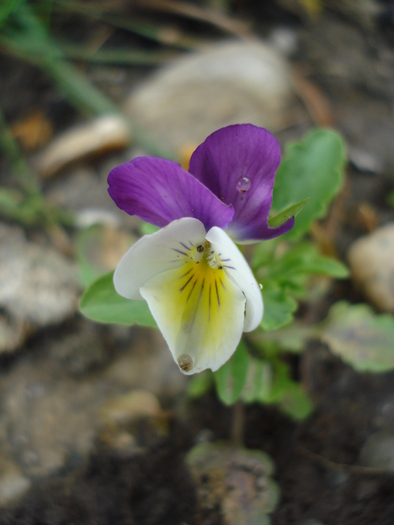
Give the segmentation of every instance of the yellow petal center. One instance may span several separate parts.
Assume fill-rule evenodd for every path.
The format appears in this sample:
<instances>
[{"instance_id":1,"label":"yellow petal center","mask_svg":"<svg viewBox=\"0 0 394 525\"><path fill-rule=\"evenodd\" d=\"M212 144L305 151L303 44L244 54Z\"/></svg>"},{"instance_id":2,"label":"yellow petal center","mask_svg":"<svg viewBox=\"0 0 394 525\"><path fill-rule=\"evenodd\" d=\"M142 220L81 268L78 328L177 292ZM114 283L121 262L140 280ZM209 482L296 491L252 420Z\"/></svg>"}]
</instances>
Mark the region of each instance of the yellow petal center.
<instances>
[{"instance_id":1,"label":"yellow petal center","mask_svg":"<svg viewBox=\"0 0 394 525\"><path fill-rule=\"evenodd\" d=\"M229 345L236 348L242 333L246 299L239 287L229 275L233 268L230 258L216 252L208 241L204 240L204 244L188 245L182 242L180 247L173 247L175 259L184 263L178 268L161 274L144 286L142 292L167 339L180 368L186 373L199 371L200 367L206 368L206 362L219 362L222 354L228 352Z\"/></svg>"}]
</instances>

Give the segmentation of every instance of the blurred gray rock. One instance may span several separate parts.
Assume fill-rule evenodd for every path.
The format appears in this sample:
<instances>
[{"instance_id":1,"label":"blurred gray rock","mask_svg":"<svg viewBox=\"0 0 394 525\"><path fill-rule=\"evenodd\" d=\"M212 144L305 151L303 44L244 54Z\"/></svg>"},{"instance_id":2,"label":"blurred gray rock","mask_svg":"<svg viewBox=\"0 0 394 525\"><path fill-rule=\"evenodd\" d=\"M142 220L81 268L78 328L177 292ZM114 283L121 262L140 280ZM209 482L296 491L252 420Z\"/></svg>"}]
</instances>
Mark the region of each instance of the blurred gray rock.
<instances>
[{"instance_id":1,"label":"blurred gray rock","mask_svg":"<svg viewBox=\"0 0 394 525\"><path fill-rule=\"evenodd\" d=\"M201 52L191 54L177 61L154 75L133 92L125 105L125 110L137 124L163 146L177 150L186 145L198 145L211 133L221 127L236 123L248 122L269 128L272 132L287 124L289 116L288 111L292 99L290 74L286 63L282 57L270 47L261 43L239 42L228 42L213 46Z\"/></svg>"},{"instance_id":2,"label":"blurred gray rock","mask_svg":"<svg viewBox=\"0 0 394 525\"><path fill-rule=\"evenodd\" d=\"M97 171L91 167L85 166L74 166L66 170L58 177L50 182L46 191L46 199L51 205L62 208L73 213L76 224L79 228L86 228L96 224L110 225L115 227L123 224L132 228L137 224L138 219L131 217L117 207L108 194L108 187L107 178L111 169L120 164L130 160L132 156L128 151L121 155L111 156L104 160Z\"/></svg>"},{"instance_id":3,"label":"blurred gray rock","mask_svg":"<svg viewBox=\"0 0 394 525\"><path fill-rule=\"evenodd\" d=\"M43 327L64 321L76 311L79 291L76 269L73 263L51 248L27 241L21 229L0 224L0 306L11 320L11 324L3 324L0 340L4 345L0 347L0 351L13 350L11 342L15 340L15 346L23 340L20 330L20 325L31 328ZM12 334L8 332L14 325L18 331Z\"/></svg>"},{"instance_id":4,"label":"blurred gray rock","mask_svg":"<svg viewBox=\"0 0 394 525\"><path fill-rule=\"evenodd\" d=\"M15 502L18 498L22 497L31 486L31 482L28 478L24 476L19 467L11 460L0 458L0 507L4 507Z\"/></svg>"},{"instance_id":5,"label":"blurred gray rock","mask_svg":"<svg viewBox=\"0 0 394 525\"><path fill-rule=\"evenodd\" d=\"M348 254L349 263L353 280L361 289L367 298L380 310L390 312L394 312L394 224L391 223L374 231L373 233L358 240L350 247Z\"/></svg>"},{"instance_id":6,"label":"blurred gray rock","mask_svg":"<svg viewBox=\"0 0 394 525\"><path fill-rule=\"evenodd\" d=\"M117 384L119 388L127 389L130 388L142 388L150 391L158 396L174 397L184 390L188 381L187 377L179 373L179 369L172 359L170 352L161 334L157 331L146 329L142 329L138 331L139 337L139 343L133 347L133 353L119 356L116 360L109 365L106 374L109 380Z\"/></svg>"},{"instance_id":7,"label":"blurred gray rock","mask_svg":"<svg viewBox=\"0 0 394 525\"><path fill-rule=\"evenodd\" d=\"M109 208L111 204L111 200L108 195L107 190L108 186L105 180L100 180L93 168L84 166L71 168L55 180L51 182L49 190L46 195L51 204L72 211L77 211L96 208L101 209Z\"/></svg>"},{"instance_id":8,"label":"blurred gray rock","mask_svg":"<svg viewBox=\"0 0 394 525\"><path fill-rule=\"evenodd\" d=\"M125 455L133 455L141 450L146 445L149 440L149 436L156 440L158 434L167 433L168 429L166 422L166 417L161 410L158 398L152 393L146 390L140 389L133 389L123 394L112 397L101 407L99 416L101 426L98 438L105 446L116 450ZM140 438L142 434L144 438L142 443Z\"/></svg>"},{"instance_id":9,"label":"blurred gray rock","mask_svg":"<svg viewBox=\"0 0 394 525\"><path fill-rule=\"evenodd\" d=\"M181 374L160 334L151 330L129 329L115 340L108 335L108 339L101 334L102 343L98 344L98 335L89 331L84 325L75 332L59 334L54 338L49 337L32 348L30 353L20 357L13 367L0 374L0 457L11 458L28 479L56 474L66 468L70 461L82 463L93 449L98 438L102 439L104 430L107 437L106 443L121 450L134 450L135 445L132 428L136 418L160 415L160 407L157 399L164 395L166 399L184 392L188 378ZM112 360L110 365L101 361L102 357ZM122 347L118 352L111 347L115 344ZM111 426L116 427L114 432L106 432ZM87 352L87 356L78 356L79 352Z\"/></svg>"},{"instance_id":10,"label":"blurred gray rock","mask_svg":"<svg viewBox=\"0 0 394 525\"><path fill-rule=\"evenodd\" d=\"M49 178L67 166L79 160L115 150L123 149L131 142L131 136L128 125L122 117L117 115L104 115L88 122L72 128L54 139L44 150L36 160L38 170L43 178Z\"/></svg>"},{"instance_id":11,"label":"blurred gray rock","mask_svg":"<svg viewBox=\"0 0 394 525\"><path fill-rule=\"evenodd\" d=\"M271 523L269 516L275 508L279 499L279 488L271 478L273 471L273 463L270 457L263 452L243 449L236 449L220 443L202 443L194 447L188 454L186 459L197 485L202 507L207 511L214 509L221 508L225 524L230 525L238 525L242 523L254 525L267 525Z\"/></svg>"},{"instance_id":12,"label":"blurred gray rock","mask_svg":"<svg viewBox=\"0 0 394 525\"><path fill-rule=\"evenodd\" d=\"M121 395L111 398L104 404L100 411L100 419L104 425L118 425L120 426L129 424L142 417L154 417L159 415L161 410L159 401L155 395L148 391L140 389L136 389Z\"/></svg>"}]
</instances>

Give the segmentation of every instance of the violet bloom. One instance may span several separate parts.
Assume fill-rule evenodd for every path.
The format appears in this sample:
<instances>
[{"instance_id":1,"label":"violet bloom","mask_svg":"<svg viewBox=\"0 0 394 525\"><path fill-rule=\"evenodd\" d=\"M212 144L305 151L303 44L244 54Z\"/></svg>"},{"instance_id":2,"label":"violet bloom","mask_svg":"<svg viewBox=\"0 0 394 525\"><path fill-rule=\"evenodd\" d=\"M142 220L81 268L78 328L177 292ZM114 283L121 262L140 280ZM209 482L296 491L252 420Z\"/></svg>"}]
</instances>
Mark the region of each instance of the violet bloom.
<instances>
[{"instance_id":1,"label":"violet bloom","mask_svg":"<svg viewBox=\"0 0 394 525\"><path fill-rule=\"evenodd\" d=\"M271 205L275 173L280 161L279 143L267 130L249 124L226 127L214 132L193 152L188 173L176 162L152 157L139 157L112 170L108 178L109 193L119 208L161 228L156 233L142 237L123 257L114 274L115 289L120 295L133 300L146 300L176 362L184 373L191 374L210 368L215 371L229 359L237 347L243 332L253 331L262 321L263 305L261 290L243 256L234 243L255 242L274 238L290 230L294 223L294 217L276 228L269 228L268 218Z\"/></svg>"}]
</instances>

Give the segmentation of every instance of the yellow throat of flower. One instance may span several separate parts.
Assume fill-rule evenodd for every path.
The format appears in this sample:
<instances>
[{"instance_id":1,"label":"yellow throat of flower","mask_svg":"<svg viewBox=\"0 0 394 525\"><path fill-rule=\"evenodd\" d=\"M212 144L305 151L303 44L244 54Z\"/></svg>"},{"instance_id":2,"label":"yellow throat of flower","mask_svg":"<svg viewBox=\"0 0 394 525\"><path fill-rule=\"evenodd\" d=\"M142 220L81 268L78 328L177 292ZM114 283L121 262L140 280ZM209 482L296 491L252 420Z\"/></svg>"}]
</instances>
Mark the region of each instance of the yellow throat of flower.
<instances>
[{"instance_id":1,"label":"yellow throat of flower","mask_svg":"<svg viewBox=\"0 0 394 525\"><path fill-rule=\"evenodd\" d=\"M212 247L210 242L206 241L204 245L201 244L193 247L190 251L187 262L180 268L177 289L174 299L178 306L181 317L181 328L179 333L177 346L179 350L178 364L183 371L188 372L193 366L193 356L200 352L201 348L192 348L193 342L192 334L197 326L204 326L208 337L219 337L218 331L216 327L223 326L223 322L226 318L228 308L232 306L232 294L227 292L233 289L234 284L228 274L228 269L233 268L228 264L229 260L221 260L220 255ZM186 348L190 349L186 353Z\"/></svg>"}]
</instances>

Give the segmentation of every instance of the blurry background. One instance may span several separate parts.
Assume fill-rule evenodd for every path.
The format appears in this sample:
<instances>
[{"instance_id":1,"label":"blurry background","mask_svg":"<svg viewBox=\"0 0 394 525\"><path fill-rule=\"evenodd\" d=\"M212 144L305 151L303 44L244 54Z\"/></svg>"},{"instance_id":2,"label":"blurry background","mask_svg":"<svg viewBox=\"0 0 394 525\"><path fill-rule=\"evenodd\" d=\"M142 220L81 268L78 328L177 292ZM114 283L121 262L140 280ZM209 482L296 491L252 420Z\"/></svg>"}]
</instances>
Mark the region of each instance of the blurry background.
<instances>
[{"instance_id":1,"label":"blurry background","mask_svg":"<svg viewBox=\"0 0 394 525\"><path fill-rule=\"evenodd\" d=\"M330 305L339 298L368 302L380 312L394 312L394 234L392 229L378 241L368 235L393 220L394 190L393 104L394 100L394 7L391 1L367 0L254 0L199 0L187 2L171 0L98 1L74 0L2 0L0 11L0 503L0 523L159 523L230 523L235 511L223 511L224 494L215 485L199 486L183 462L183 454L197 441L230 437L232 411L219 403L212 391L197 401L186 401L187 378L180 374L160 334L149 329L96 325L78 314L78 301L83 290L99 276L113 269L125 251L142 233L139 221L119 211L107 194L106 178L111 168L142 153L170 157L186 166L193 150L213 131L230 123L250 122L270 129L283 146L315 126L333 127L344 135L348 156L347 181L326 222L317 226L311 235L323 252L346 260L354 242L364 235L368 244L350 257L352 277L312 304L302 304L299 315L312 324L324 318ZM393 523L393 478L378 469L394 466L394 404L393 373L372 376L358 374L331 355L322 343L311 343L303 357L288 357L295 374L316 401L316 410L307 422L292 422L274 408L251 405L245 415L245 445L268 452L274 459L282 499L272 517L272 523L328 524ZM382 274L378 290L363 283L363 268L374 264ZM334 465L360 463L378 471L342 470Z\"/></svg>"}]
</instances>

